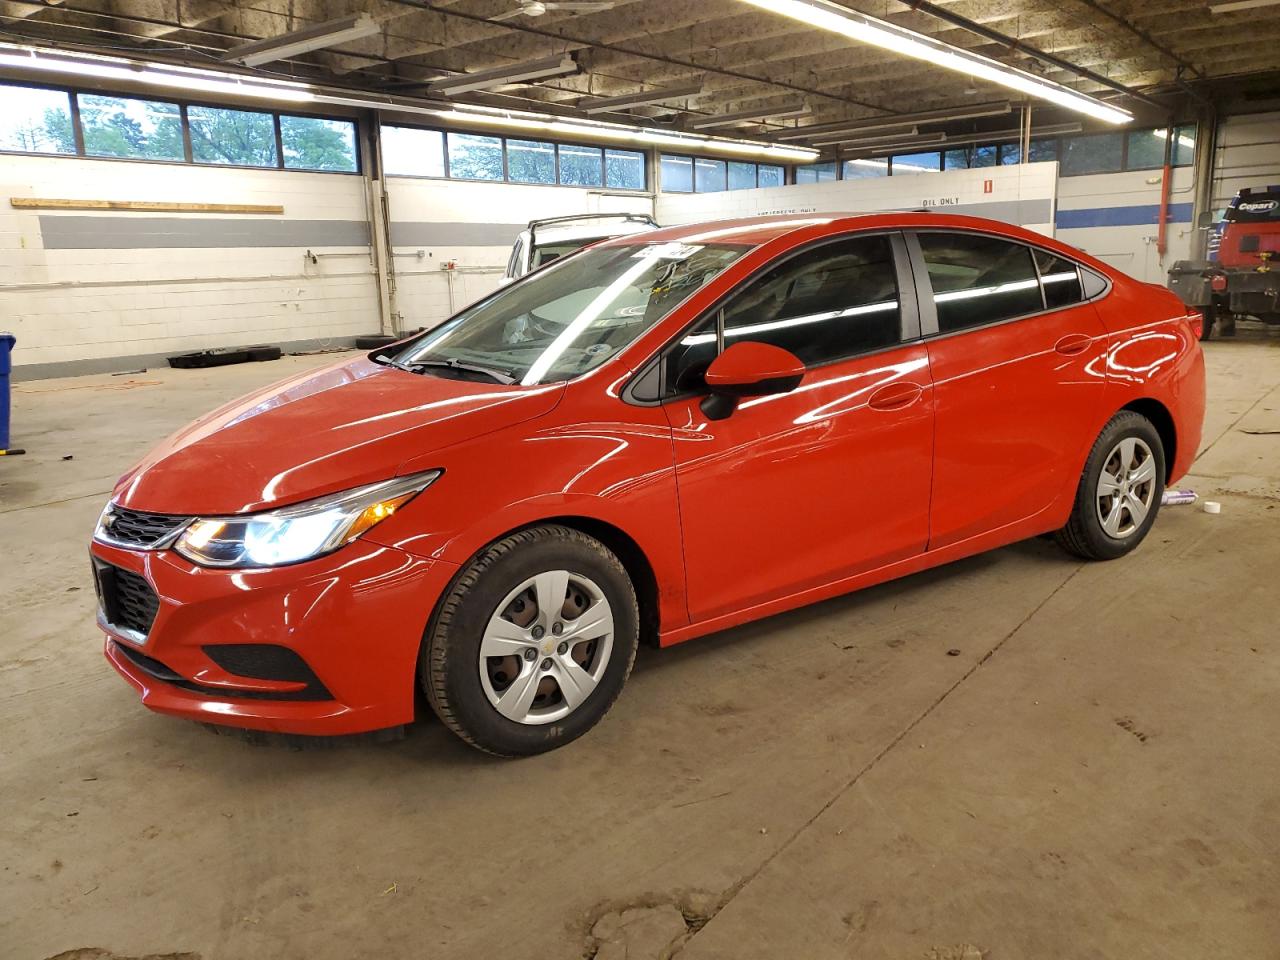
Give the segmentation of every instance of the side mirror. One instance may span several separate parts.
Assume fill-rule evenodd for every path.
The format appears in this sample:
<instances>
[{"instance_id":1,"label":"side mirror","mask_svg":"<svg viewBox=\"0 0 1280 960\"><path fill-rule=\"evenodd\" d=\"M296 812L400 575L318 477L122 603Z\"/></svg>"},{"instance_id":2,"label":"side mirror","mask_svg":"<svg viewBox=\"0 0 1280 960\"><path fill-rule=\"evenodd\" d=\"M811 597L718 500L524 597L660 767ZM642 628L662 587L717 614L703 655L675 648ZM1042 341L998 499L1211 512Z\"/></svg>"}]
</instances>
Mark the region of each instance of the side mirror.
<instances>
[{"instance_id":1,"label":"side mirror","mask_svg":"<svg viewBox=\"0 0 1280 960\"><path fill-rule=\"evenodd\" d=\"M793 354L783 348L759 342L744 341L729 346L712 361L703 377L711 394L702 401L701 410L710 419L717 420L726 418L736 409L738 400L742 398L787 393L799 386L805 370L803 363Z\"/></svg>"}]
</instances>

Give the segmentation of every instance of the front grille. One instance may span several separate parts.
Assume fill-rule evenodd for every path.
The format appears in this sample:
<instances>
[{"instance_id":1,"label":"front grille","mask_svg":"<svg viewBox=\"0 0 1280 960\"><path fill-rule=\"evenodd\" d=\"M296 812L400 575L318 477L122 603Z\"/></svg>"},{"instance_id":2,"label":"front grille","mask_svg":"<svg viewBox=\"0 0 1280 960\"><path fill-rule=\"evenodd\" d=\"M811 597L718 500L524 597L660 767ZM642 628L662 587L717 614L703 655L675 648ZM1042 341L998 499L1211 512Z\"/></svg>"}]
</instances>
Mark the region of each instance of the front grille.
<instances>
[{"instance_id":1,"label":"front grille","mask_svg":"<svg viewBox=\"0 0 1280 960\"><path fill-rule=\"evenodd\" d=\"M110 542L123 546L150 549L163 542L190 521L189 517L166 515L131 510L112 504L103 520L100 530Z\"/></svg>"},{"instance_id":2,"label":"front grille","mask_svg":"<svg viewBox=\"0 0 1280 960\"><path fill-rule=\"evenodd\" d=\"M161 662L126 645L112 641L112 649L149 676L182 689L219 699L317 701L333 699L331 695L317 679L315 689L284 693L232 690L205 685L186 679Z\"/></svg>"},{"instance_id":3,"label":"front grille","mask_svg":"<svg viewBox=\"0 0 1280 960\"><path fill-rule=\"evenodd\" d=\"M104 616L108 623L114 626L128 629L144 636L149 632L157 614L159 606L158 596L145 578L131 571L95 560L94 567L95 581Z\"/></svg>"}]
</instances>

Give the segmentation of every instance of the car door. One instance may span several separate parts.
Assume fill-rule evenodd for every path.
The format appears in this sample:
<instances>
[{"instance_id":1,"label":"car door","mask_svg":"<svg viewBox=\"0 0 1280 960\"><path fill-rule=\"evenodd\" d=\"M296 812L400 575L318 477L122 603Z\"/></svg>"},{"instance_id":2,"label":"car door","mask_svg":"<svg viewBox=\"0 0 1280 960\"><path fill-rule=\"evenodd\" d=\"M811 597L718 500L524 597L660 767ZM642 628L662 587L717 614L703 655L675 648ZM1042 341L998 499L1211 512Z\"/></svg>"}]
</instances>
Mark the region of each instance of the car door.
<instances>
[{"instance_id":1,"label":"car door","mask_svg":"<svg viewBox=\"0 0 1280 960\"><path fill-rule=\"evenodd\" d=\"M782 255L677 342L663 359L664 380L676 395L663 404L672 427L691 619L698 622L921 553L926 547L933 421L927 353L920 340L913 288L900 233L846 235ZM793 392L744 399L726 419L711 419L702 410L701 372L725 345L751 340L770 343L795 353L808 368Z\"/></svg>"},{"instance_id":2,"label":"car door","mask_svg":"<svg viewBox=\"0 0 1280 960\"><path fill-rule=\"evenodd\" d=\"M1080 266L1046 250L1005 238L973 231L921 231L906 234L916 275L935 398L935 457L929 547L934 549L1025 520L1049 508L1079 468L1078 453L1093 428L1102 398L1106 332L1096 308L1085 300Z\"/></svg>"}]
</instances>

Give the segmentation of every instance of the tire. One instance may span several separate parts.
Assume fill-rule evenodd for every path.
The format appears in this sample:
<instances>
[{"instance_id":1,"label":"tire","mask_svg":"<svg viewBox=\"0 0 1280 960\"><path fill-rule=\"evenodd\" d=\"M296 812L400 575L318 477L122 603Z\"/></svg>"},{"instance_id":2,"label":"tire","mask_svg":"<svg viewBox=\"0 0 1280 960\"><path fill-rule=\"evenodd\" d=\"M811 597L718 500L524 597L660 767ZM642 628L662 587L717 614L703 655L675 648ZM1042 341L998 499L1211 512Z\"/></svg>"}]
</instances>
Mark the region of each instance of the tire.
<instances>
[{"instance_id":1,"label":"tire","mask_svg":"<svg viewBox=\"0 0 1280 960\"><path fill-rule=\"evenodd\" d=\"M586 733L604 717L620 693L634 663L639 637L639 612L634 587L622 563L603 544L577 530L550 523L520 531L487 547L454 579L427 628L420 657L419 676L431 707L447 727L475 748L500 757L528 756L566 745ZM539 602L541 596L562 598L560 607Z\"/></svg>"},{"instance_id":2,"label":"tire","mask_svg":"<svg viewBox=\"0 0 1280 960\"><path fill-rule=\"evenodd\" d=\"M1068 523L1056 535L1059 544L1070 553L1087 560L1109 560L1119 558L1136 548L1148 534L1158 513L1165 485L1166 469L1165 453L1159 434L1149 420L1134 411L1121 411L1108 422L1093 445L1079 483ZM1107 472L1107 485L1116 486L1111 477L1119 477L1121 484L1116 492L1106 497L1101 486L1104 468ZM1133 490L1133 502L1123 495L1123 490ZM1136 507L1144 505L1145 513L1138 519ZM1132 451L1128 466L1124 466L1127 451ZM1138 482L1134 478L1148 476L1149 480ZM1151 465L1144 469L1147 458Z\"/></svg>"}]
</instances>

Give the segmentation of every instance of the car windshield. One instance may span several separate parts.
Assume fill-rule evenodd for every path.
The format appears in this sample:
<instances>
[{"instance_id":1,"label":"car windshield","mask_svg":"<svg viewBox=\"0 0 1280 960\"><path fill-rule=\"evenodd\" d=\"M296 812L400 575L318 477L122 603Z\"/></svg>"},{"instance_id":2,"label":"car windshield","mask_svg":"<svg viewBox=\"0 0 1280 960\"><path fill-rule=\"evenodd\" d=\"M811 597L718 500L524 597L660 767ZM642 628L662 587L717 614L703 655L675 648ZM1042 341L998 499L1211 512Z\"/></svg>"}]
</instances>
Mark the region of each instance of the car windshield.
<instances>
[{"instance_id":1,"label":"car windshield","mask_svg":"<svg viewBox=\"0 0 1280 960\"><path fill-rule=\"evenodd\" d=\"M461 378L486 379L527 385L571 379L599 365L625 347L747 251L748 246L721 244L688 244L677 241L586 249L551 265L471 307L387 360L392 364L418 372Z\"/></svg>"}]
</instances>

